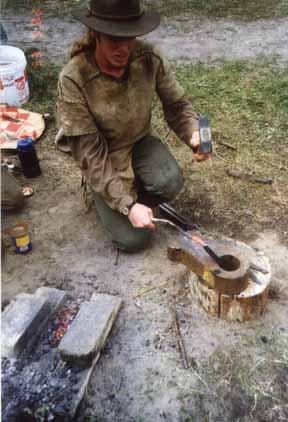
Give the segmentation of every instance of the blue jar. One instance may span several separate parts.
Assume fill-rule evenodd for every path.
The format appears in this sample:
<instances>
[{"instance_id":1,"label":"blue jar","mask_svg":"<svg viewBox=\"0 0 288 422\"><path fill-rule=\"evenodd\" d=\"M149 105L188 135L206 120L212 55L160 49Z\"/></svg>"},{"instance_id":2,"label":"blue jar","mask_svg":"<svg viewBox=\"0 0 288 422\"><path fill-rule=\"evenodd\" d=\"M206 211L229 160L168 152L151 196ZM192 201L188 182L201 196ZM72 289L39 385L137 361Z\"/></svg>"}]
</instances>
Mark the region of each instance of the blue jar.
<instances>
[{"instance_id":1,"label":"blue jar","mask_svg":"<svg viewBox=\"0 0 288 422\"><path fill-rule=\"evenodd\" d=\"M25 177L30 178L35 177L41 175L41 170L38 159L35 147L32 138L26 138L18 141L17 144L17 148L20 162L22 167L23 173Z\"/></svg>"}]
</instances>

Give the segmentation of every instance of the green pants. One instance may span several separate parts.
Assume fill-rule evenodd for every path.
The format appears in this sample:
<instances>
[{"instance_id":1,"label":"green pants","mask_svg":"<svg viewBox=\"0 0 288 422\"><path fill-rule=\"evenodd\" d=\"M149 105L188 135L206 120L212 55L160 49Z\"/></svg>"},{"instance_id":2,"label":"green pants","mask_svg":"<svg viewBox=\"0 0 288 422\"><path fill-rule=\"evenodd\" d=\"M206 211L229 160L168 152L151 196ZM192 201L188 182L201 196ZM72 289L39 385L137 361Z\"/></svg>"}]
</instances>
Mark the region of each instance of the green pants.
<instances>
[{"instance_id":1,"label":"green pants","mask_svg":"<svg viewBox=\"0 0 288 422\"><path fill-rule=\"evenodd\" d=\"M8 171L5 167L1 166L1 211L19 211L23 207L24 203L24 198L21 187L18 183L14 176L8 172Z\"/></svg>"},{"instance_id":2,"label":"green pants","mask_svg":"<svg viewBox=\"0 0 288 422\"><path fill-rule=\"evenodd\" d=\"M176 160L163 143L157 138L150 136L146 136L135 144L132 155L132 164L136 181L138 196L138 202L142 203L150 207L154 207L163 202L166 202L176 197L183 185L183 179L180 168ZM134 228L127 217L116 211L111 209L98 194L94 194L96 208L98 213L105 228L114 244L120 249L129 252L134 252L144 248L148 244L151 234L150 230Z\"/></svg>"}]
</instances>

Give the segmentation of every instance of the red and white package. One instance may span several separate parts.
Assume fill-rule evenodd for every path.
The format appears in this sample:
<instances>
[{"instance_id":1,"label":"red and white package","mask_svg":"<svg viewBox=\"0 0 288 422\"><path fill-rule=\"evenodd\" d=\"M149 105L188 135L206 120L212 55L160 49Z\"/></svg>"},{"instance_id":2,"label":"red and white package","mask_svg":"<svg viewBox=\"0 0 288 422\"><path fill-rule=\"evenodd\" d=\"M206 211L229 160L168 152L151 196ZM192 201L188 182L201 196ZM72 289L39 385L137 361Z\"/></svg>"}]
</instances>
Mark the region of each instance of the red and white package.
<instances>
[{"instance_id":1,"label":"red and white package","mask_svg":"<svg viewBox=\"0 0 288 422\"><path fill-rule=\"evenodd\" d=\"M44 117L40 114L28 111L15 107L11 107L0 105L0 149L17 149L17 140L28 137L33 139L34 141L39 138L42 134L45 128L45 124Z\"/></svg>"}]
</instances>

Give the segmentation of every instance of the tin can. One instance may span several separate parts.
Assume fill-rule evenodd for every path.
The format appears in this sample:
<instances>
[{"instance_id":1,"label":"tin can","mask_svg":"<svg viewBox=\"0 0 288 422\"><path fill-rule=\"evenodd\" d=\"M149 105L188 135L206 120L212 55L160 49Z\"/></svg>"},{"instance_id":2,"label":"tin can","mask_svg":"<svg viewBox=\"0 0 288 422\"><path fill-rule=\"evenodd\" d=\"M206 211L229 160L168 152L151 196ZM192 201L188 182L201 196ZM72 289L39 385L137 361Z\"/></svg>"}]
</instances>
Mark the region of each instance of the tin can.
<instances>
[{"instance_id":1,"label":"tin can","mask_svg":"<svg viewBox=\"0 0 288 422\"><path fill-rule=\"evenodd\" d=\"M22 223L18 223L14 226L8 230L9 233L12 238L15 248L15 252L21 254L31 251L32 247L32 245L28 230L28 224L25 222L20 222Z\"/></svg>"}]
</instances>

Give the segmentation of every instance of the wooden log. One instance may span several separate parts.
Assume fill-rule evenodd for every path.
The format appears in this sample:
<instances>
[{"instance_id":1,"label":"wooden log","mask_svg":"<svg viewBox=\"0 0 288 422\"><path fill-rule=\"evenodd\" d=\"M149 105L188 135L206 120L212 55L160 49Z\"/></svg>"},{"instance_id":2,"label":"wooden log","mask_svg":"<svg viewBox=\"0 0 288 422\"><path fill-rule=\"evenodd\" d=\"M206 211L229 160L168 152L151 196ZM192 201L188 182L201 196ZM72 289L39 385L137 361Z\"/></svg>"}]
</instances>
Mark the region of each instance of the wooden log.
<instances>
[{"instance_id":1,"label":"wooden log","mask_svg":"<svg viewBox=\"0 0 288 422\"><path fill-rule=\"evenodd\" d=\"M258 176L250 173L246 173L242 171L230 169L229 169L226 171L229 176L230 176L241 179L255 182L265 184L271 184L273 183L273 179L269 176Z\"/></svg>"},{"instance_id":2,"label":"wooden log","mask_svg":"<svg viewBox=\"0 0 288 422\"><path fill-rule=\"evenodd\" d=\"M219 294L216 290L209 287L206 282L191 271L189 275L189 282L191 295L204 310L212 315L217 316L223 319L231 321L246 321L261 316L265 311L268 295L269 286L271 279L271 270L270 263L267 257L260 252L255 253L254 249L245 245L245 248L250 248L251 258L254 263L267 270L266 274L257 271L253 271L253 276L249 280L247 288L238 295L230 295ZM257 283L254 282L256 277Z\"/></svg>"}]
</instances>

